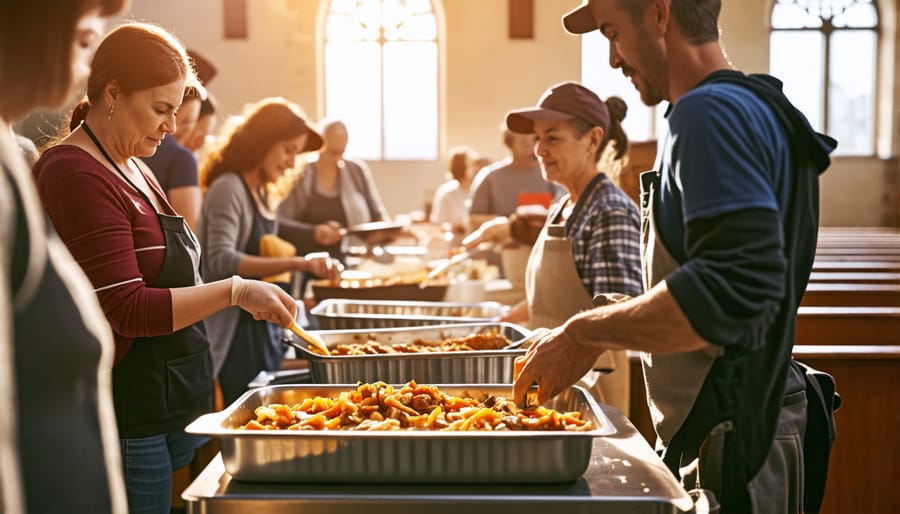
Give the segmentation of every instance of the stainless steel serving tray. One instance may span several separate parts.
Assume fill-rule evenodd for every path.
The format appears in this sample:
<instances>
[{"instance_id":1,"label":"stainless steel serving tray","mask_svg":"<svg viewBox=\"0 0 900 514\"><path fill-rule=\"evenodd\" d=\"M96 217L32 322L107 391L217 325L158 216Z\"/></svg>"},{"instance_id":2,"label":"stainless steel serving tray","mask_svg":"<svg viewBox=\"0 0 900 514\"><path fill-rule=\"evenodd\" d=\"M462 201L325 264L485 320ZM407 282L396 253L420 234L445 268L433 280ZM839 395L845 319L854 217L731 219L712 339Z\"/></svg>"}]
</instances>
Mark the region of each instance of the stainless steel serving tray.
<instances>
[{"instance_id":1,"label":"stainless steel serving tray","mask_svg":"<svg viewBox=\"0 0 900 514\"><path fill-rule=\"evenodd\" d=\"M258 482L429 483L541 483L573 481L583 474L589 463L594 437L613 435L615 427L588 392L575 385L544 405L562 411L579 411L584 419L590 420L594 429L582 432L548 431L483 431L461 432L426 431L249 431L233 429L253 418L255 407L273 403L294 404L315 396L336 396L341 392L355 389L356 385L280 385L250 390L223 411L202 416L186 427L188 433L218 437L226 471L236 480ZM440 389L451 395L479 397L486 394L509 397L512 388L507 384L439 385Z\"/></svg>"},{"instance_id":2,"label":"stainless steel serving tray","mask_svg":"<svg viewBox=\"0 0 900 514\"><path fill-rule=\"evenodd\" d=\"M313 383L332 384L384 381L390 383L405 383L412 379L422 383L511 383L513 378L514 360L525 353L525 349L418 353L351 356L325 356L309 351L305 342L292 337L286 341L298 349L298 357L308 359ZM384 344L394 344L407 343L418 339L435 341L494 331L506 336L513 342L520 341L531 333L522 327L510 323L486 322L428 326L424 327L406 327L364 330L338 330L312 331L324 340L329 348L342 344L372 340Z\"/></svg>"},{"instance_id":3,"label":"stainless steel serving tray","mask_svg":"<svg viewBox=\"0 0 900 514\"><path fill-rule=\"evenodd\" d=\"M316 319L319 328L328 330L341 329L365 329L436 325L454 323L465 323L489 321L503 314L506 308L497 302L462 303L458 302L395 301L328 299L321 302L310 310L310 315Z\"/></svg>"}]
</instances>

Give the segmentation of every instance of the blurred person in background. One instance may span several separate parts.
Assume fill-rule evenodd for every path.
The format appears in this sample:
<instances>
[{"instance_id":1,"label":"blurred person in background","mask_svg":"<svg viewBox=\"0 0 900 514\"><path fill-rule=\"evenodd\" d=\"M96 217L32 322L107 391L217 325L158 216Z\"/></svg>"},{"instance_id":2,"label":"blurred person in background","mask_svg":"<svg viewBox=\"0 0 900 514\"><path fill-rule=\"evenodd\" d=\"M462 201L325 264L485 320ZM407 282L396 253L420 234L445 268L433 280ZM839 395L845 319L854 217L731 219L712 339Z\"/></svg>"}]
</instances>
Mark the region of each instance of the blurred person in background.
<instances>
[{"instance_id":1,"label":"blurred person in background","mask_svg":"<svg viewBox=\"0 0 900 514\"><path fill-rule=\"evenodd\" d=\"M278 207L278 215L282 223L296 228L300 239L293 239L299 246L307 251L326 251L332 256L342 260L346 257L341 229L364 223L389 220L389 216L380 198L369 168L363 161L343 158L349 138L344 122L333 120L322 122L321 132L324 143L317 153L317 159L307 164L294 185ZM376 244L382 241L369 241Z\"/></svg>"},{"instance_id":2,"label":"blurred person in background","mask_svg":"<svg viewBox=\"0 0 900 514\"><path fill-rule=\"evenodd\" d=\"M197 155L208 141L210 135L214 133L217 121L215 101L210 90L210 82L217 76L218 71L211 61L195 50L188 48L188 54L194 64L199 79L206 89L207 93L200 103L198 115L194 124L188 129L178 131L175 136L180 144ZM198 160L202 160L202 156L198 156Z\"/></svg>"},{"instance_id":3,"label":"blurred person in background","mask_svg":"<svg viewBox=\"0 0 900 514\"><path fill-rule=\"evenodd\" d=\"M449 153L448 168L450 175L450 180L440 185L434 195L430 217L430 222L441 224L446 223L450 225L454 234L459 235L465 233L468 208L468 198L471 186L475 175L480 168L488 163L484 159L479 157L469 147L460 146L451 149Z\"/></svg>"},{"instance_id":4,"label":"blurred person in background","mask_svg":"<svg viewBox=\"0 0 900 514\"><path fill-rule=\"evenodd\" d=\"M503 144L511 152L508 157L481 169L477 174L471 187L468 226L470 231L477 229L484 223L495 218L508 216L515 212L516 208L527 203L539 203L545 207L549 207L553 200L558 199L564 192L563 188L546 180L543 176L534 149L536 139L533 134L516 134L503 125L502 130Z\"/></svg>"},{"instance_id":5,"label":"blurred person in background","mask_svg":"<svg viewBox=\"0 0 900 514\"><path fill-rule=\"evenodd\" d=\"M181 144L196 155L201 152L212 134L214 133L217 122L216 108L214 99L211 93L207 92L207 96L201 101L197 119L191 130L179 131L175 136Z\"/></svg>"},{"instance_id":6,"label":"blurred person in background","mask_svg":"<svg viewBox=\"0 0 900 514\"><path fill-rule=\"evenodd\" d=\"M7 513L44 513L77 512L125 514L127 507L115 421L110 375L115 341L88 279L48 224L27 165L12 135L11 125L36 108L59 108L70 99L88 76L90 58L103 33L107 18L124 9L125 0L29 0L29 2L0 2L0 238L0 399L6 411L0 418L0 511Z\"/></svg>"},{"instance_id":7,"label":"blurred person in background","mask_svg":"<svg viewBox=\"0 0 900 514\"><path fill-rule=\"evenodd\" d=\"M211 149L200 167L205 194L199 231L203 257L201 269L204 280L211 281L238 275L275 281L287 285L295 270L326 278L337 278L341 265L325 255L298 257L294 245L277 237L278 227L270 195L271 186L295 165L296 157L301 153L319 150L323 139L308 126L304 115L298 106L282 98L267 98L249 106L243 119ZM279 369L284 353L283 330L275 324L256 319L240 309L230 308L214 314L206 322L213 353L213 368L221 387L225 405L233 402L247 389L247 385L261 370L274 371Z\"/></svg>"},{"instance_id":8,"label":"blurred person in background","mask_svg":"<svg viewBox=\"0 0 900 514\"><path fill-rule=\"evenodd\" d=\"M522 219L530 217L534 228L525 240L511 239L500 248L496 247L476 254L485 257L490 263L499 266L503 276L510 281L512 289L504 296L496 299L506 303L517 303L524 298L524 276L526 263L540 223L551 203L564 193L564 188L544 179L534 150L537 137L533 134L518 134L511 131L505 125L501 127L504 146L511 152L508 157L480 170L475 178L471 189L467 223L469 232L490 230L495 225L506 225L509 217L522 208L532 214Z\"/></svg>"},{"instance_id":9,"label":"blurred person in background","mask_svg":"<svg viewBox=\"0 0 900 514\"><path fill-rule=\"evenodd\" d=\"M176 113L177 132L164 137L157 150L152 156L141 158L151 169L175 211L183 217L190 228L195 231L200 211L202 197L199 183L197 161L192 151L182 144L179 135L192 133L197 122L202 101L206 95L190 89L184 97Z\"/></svg>"},{"instance_id":10,"label":"blurred person in background","mask_svg":"<svg viewBox=\"0 0 900 514\"><path fill-rule=\"evenodd\" d=\"M176 214L150 171L138 159L153 154L164 137L176 130L175 114L188 88L200 88L181 43L164 29L144 23L128 23L111 30L101 41L91 63L86 96L71 114L70 133L44 152L33 171L41 199L57 232L90 280L114 333L113 398L130 513L168 513L172 491L172 471L190 462L196 447L205 440L184 434L186 424L213 407L211 358L203 318L235 304L257 317L289 326L297 310L292 298L275 285L236 277L204 285L199 276L199 245L182 218ZM53 333L29 342L60 338L59 327L40 320ZM62 483L80 474L85 466L73 463Z\"/></svg>"}]
</instances>

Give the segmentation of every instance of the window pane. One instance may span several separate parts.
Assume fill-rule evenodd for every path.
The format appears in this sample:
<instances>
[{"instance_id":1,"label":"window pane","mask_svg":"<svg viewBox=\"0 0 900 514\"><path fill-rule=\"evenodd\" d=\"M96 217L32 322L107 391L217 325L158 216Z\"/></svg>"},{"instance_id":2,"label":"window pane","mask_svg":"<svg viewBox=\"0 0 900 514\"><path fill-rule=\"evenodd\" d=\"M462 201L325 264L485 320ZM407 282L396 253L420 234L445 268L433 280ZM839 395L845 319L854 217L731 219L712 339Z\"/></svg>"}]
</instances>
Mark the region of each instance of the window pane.
<instances>
[{"instance_id":1,"label":"window pane","mask_svg":"<svg viewBox=\"0 0 900 514\"><path fill-rule=\"evenodd\" d=\"M610 96L619 96L626 102L628 109L623 125L624 130L630 140L639 141L654 139L656 135L653 131L653 110L642 103L639 94L629 79L624 76L619 69L614 69L609 66L609 44L607 39L601 35L599 31L593 31L582 36L581 82L604 99Z\"/></svg>"},{"instance_id":2,"label":"window pane","mask_svg":"<svg viewBox=\"0 0 900 514\"><path fill-rule=\"evenodd\" d=\"M382 13L381 0L358 0L355 7L351 10L351 15L364 29L367 35L366 39L377 40L379 36L379 29L382 23Z\"/></svg>"},{"instance_id":3,"label":"window pane","mask_svg":"<svg viewBox=\"0 0 900 514\"><path fill-rule=\"evenodd\" d=\"M362 25L358 21L355 17L344 15L330 14L327 19L326 26L326 38L331 41L344 40L342 41L369 40L377 39L378 35L377 31L368 30Z\"/></svg>"},{"instance_id":4,"label":"window pane","mask_svg":"<svg viewBox=\"0 0 900 514\"><path fill-rule=\"evenodd\" d=\"M839 140L839 145L836 151L842 154L872 154L874 150L874 87L876 44L876 35L874 31L835 31L831 36L828 129L829 134Z\"/></svg>"},{"instance_id":5,"label":"window pane","mask_svg":"<svg viewBox=\"0 0 900 514\"><path fill-rule=\"evenodd\" d=\"M385 27L385 38L388 40L395 40L399 39L406 40L424 40L431 41L435 39L437 35L435 18L433 14L420 14L408 17L402 24L395 28Z\"/></svg>"},{"instance_id":6,"label":"window pane","mask_svg":"<svg viewBox=\"0 0 900 514\"><path fill-rule=\"evenodd\" d=\"M772 28L777 29L802 28L813 28L822 27L821 18L817 15L811 15L803 8L789 0L780 0L773 6L771 18Z\"/></svg>"},{"instance_id":7,"label":"window pane","mask_svg":"<svg viewBox=\"0 0 900 514\"><path fill-rule=\"evenodd\" d=\"M384 103L385 159L437 159L437 45L433 42L390 42L384 44L384 72L385 88Z\"/></svg>"},{"instance_id":8,"label":"window pane","mask_svg":"<svg viewBox=\"0 0 900 514\"><path fill-rule=\"evenodd\" d=\"M411 12L416 14L421 13L428 13L432 12L431 0L406 0L407 7Z\"/></svg>"},{"instance_id":9,"label":"window pane","mask_svg":"<svg viewBox=\"0 0 900 514\"><path fill-rule=\"evenodd\" d=\"M770 74L782 80L785 94L807 117L814 128L821 131L823 121L822 110L823 106L824 60L824 41L822 33L817 31L778 31L770 33Z\"/></svg>"},{"instance_id":10,"label":"window pane","mask_svg":"<svg viewBox=\"0 0 900 514\"><path fill-rule=\"evenodd\" d=\"M832 21L835 27L872 28L877 25L877 13L875 7L871 4L867 2L859 2L849 7L845 12L834 17Z\"/></svg>"},{"instance_id":11,"label":"window pane","mask_svg":"<svg viewBox=\"0 0 900 514\"><path fill-rule=\"evenodd\" d=\"M356 4L356 0L331 0L330 9L330 14L343 14L347 15L351 14Z\"/></svg>"},{"instance_id":12,"label":"window pane","mask_svg":"<svg viewBox=\"0 0 900 514\"><path fill-rule=\"evenodd\" d=\"M327 42L325 48L325 61L326 117L344 121L348 128L349 136L347 154L367 159L381 159L381 79L380 46L375 42Z\"/></svg>"},{"instance_id":13,"label":"window pane","mask_svg":"<svg viewBox=\"0 0 900 514\"><path fill-rule=\"evenodd\" d=\"M386 40L436 40L436 21L431 9L430 2L405 2L401 0L385 0L383 22Z\"/></svg>"}]
</instances>

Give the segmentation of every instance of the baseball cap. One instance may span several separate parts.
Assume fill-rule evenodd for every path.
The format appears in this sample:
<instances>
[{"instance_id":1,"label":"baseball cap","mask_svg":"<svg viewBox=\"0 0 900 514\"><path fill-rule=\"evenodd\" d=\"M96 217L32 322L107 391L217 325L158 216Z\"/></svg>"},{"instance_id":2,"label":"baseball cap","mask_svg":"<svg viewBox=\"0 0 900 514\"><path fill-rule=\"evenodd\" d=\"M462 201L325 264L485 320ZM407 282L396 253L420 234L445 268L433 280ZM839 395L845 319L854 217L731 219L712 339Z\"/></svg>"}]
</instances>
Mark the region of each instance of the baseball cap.
<instances>
[{"instance_id":1,"label":"baseball cap","mask_svg":"<svg viewBox=\"0 0 900 514\"><path fill-rule=\"evenodd\" d=\"M301 152L307 152L316 151L320 149L324 143L322 136L315 130L307 124L307 138L305 146Z\"/></svg>"},{"instance_id":2,"label":"baseball cap","mask_svg":"<svg viewBox=\"0 0 900 514\"><path fill-rule=\"evenodd\" d=\"M590 0L585 0L581 6L572 10L563 17L563 24L565 29L572 34L582 34L590 32L597 29L596 23L590 5Z\"/></svg>"},{"instance_id":3,"label":"baseball cap","mask_svg":"<svg viewBox=\"0 0 900 514\"><path fill-rule=\"evenodd\" d=\"M606 104L594 92L577 82L569 81L554 85L543 94L536 107L511 111L507 115L506 120L507 126L513 133L530 134L534 132L534 121L557 121L575 118L579 118L591 125L608 129L610 116Z\"/></svg>"}]
</instances>

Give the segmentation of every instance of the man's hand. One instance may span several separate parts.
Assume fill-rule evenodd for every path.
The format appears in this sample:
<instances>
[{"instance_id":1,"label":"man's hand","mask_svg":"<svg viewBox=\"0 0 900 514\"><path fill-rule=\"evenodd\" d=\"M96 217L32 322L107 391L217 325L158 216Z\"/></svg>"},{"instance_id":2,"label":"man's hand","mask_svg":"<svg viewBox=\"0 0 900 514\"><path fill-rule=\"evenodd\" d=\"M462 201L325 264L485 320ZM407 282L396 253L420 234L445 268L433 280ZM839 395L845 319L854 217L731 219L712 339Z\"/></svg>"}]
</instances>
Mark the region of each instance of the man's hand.
<instances>
[{"instance_id":1,"label":"man's hand","mask_svg":"<svg viewBox=\"0 0 900 514\"><path fill-rule=\"evenodd\" d=\"M597 358L606 349L580 344L566 332L567 324L552 330L541 337L531 345L526 355L516 359L514 371L513 400L519 405L533 383L538 383L538 405L542 404L557 395L576 382L590 370Z\"/></svg>"}]
</instances>

